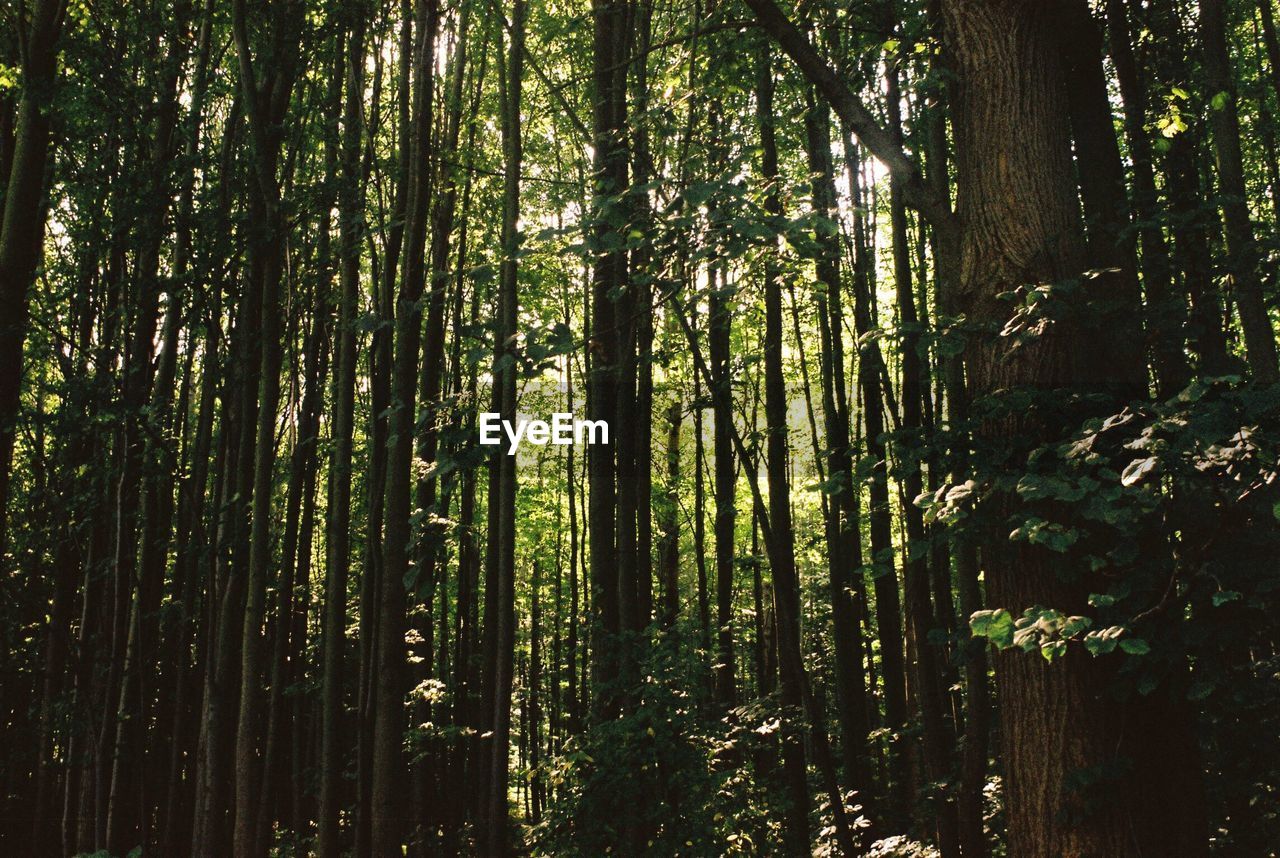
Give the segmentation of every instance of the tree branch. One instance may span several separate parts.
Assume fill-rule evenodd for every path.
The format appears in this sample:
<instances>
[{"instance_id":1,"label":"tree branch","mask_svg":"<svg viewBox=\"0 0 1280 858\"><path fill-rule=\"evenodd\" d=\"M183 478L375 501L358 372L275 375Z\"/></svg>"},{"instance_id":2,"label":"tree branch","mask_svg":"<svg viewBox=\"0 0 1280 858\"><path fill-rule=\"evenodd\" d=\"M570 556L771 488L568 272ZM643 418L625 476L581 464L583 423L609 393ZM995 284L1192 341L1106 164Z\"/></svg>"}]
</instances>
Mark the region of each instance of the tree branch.
<instances>
[{"instance_id":1,"label":"tree branch","mask_svg":"<svg viewBox=\"0 0 1280 858\"><path fill-rule=\"evenodd\" d=\"M938 230L949 232L953 226L954 216L947 201L937 196L923 181L917 168L887 130L880 125L854 92L838 77L830 65L821 57L805 35L784 14L773 0L745 0L747 6L753 11L760 26L796 64L827 100L845 127L854 134L866 149L885 165L894 178L900 182L906 203L918 211Z\"/></svg>"}]
</instances>

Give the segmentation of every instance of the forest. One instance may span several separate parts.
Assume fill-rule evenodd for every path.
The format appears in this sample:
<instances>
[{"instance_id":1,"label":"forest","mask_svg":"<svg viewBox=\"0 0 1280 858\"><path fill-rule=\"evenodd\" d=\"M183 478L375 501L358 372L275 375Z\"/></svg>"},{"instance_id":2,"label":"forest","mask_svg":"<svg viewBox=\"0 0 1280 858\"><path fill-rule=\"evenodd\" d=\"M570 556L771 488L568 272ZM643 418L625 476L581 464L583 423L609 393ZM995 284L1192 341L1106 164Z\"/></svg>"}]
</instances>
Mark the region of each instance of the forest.
<instances>
[{"instance_id":1,"label":"forest","mask_svg":"<svg viewBox=\"0 0 1280 858\"><path fill-rule=\"evenodd\" d=\"M17 857L870 856L877 858L1263 858L1280 854L1280 44L1274 0L2 0L0 70L0 853Z\"/></svg>"}]
</instances>

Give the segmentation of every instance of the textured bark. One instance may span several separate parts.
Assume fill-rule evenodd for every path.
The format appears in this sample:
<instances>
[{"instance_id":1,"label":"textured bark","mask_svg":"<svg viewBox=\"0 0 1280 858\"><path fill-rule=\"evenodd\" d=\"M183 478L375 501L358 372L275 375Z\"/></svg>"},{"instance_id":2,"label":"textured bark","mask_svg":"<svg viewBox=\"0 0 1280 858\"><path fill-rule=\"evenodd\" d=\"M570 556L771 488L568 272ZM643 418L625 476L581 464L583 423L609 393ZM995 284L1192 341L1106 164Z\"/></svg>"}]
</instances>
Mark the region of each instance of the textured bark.
<instances>
[{"instance_id":1,"label":"textured bark","mask_svg":"<svg viewBox=\"0 0 1280 858\"><path fill-rule=\"evenodd\" d=\"M978 321L1001 323L1008 314L995 295L1020 284L1053 282L1074 276L1084 264L1085 250L1075 202L1055 39L1054 9L1020 0L952 0L944 5L948 40L958 65L957 169L962 236L958 304ZM1117 856L1137 854L1203 854L1207 845L1194 790L1170 787L1170 772L1187 760L1181 755L1164 770L1150 762L1127 736L1165 729L1148 720L1136 703L1125 712L1106 694L1115 665L1074 650L1052 664L1037 656L1012 649L996 656L996 674L1001 692L1002 753L1009 818L1009 853L1025 856ZM1107 366L1085 326L1077 323L1049 333L1012 353L1006 339L983 335L969 353L975 397L1012 385L1048 389L1064 386L1125 396L1141 388L1141 367ZM1066 583L1059 573L1063 561L1031 547L1016 547L996 538L984 553L989 600L1017 614L1030 605L1050 605L1070 613L1083 611L1089 582ZM1077 772L1118 758L1130 758L1135 768L1115 790L1071 788ZM1057 431L1025 414L988 421L983 431L991 438L1034 437ZM996 502L1012 513L1015 501L1007 496Z\"/></svg>"}]
</instances>

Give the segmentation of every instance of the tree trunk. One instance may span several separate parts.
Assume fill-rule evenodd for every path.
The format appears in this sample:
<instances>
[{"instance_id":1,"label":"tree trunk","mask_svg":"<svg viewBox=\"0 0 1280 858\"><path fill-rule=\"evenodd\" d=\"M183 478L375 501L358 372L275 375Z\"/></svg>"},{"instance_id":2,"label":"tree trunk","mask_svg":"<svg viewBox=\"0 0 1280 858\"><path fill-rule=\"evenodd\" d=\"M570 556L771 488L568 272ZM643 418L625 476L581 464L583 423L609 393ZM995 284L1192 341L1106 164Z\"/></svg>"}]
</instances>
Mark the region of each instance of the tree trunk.
<instances>
[{"instance_id":1,"label":"tree trunk","mask_svg":"<svg viewBox=\"0 0 1280 858\"><path fill-rule=\"evenodd\" d=\"M254 333L261 343L256 434L254 440L250 540L241 644L240 703L236 732L234 850L246 858L259 854L258 815L263 809L261 751L264 713L261 700L262 636L267 582L273 563L270 535L276 426L282 361L280 295L285 259L285 227L277 169L281 139L278 128L286 113L295 72L291 55L273 57L272 74L259 82L253 67L244 0L233 2L233 31L239 65L241 98L246 105L254 180L253 199L260 224L254 245L250 277L257 280L249 294L261 297L260 326ZM286 45L295 41L302 10L301 3L292 2L273 10L272 35Z\"/></svg>"},{"instance_id":2,"label":"tree trunk","mask_svg":"<svg viewBox=\"0 0 1280 858\"><path fill-rule=\"evenodd\" d=\"M937 625L930 593L927 544L922 510L913 501L924 491L921 469L908 450L898 453L904 494L903 516L905 520L906 550L903 562L905 601L916 658L914 684L920 707L925 771L928 784L945 784L951 772L951 738L943 714L944 705L939 654L928 635ZM920 356L920 323L916 307L907 232L907 211L900 179L890 178L890 225L899 326L902 379L900 389L902 428L906 434L920 432L923 426L922 408L925 388ZM931 820L943 858L958 855L958 821L955 805L948 792L933 796L924 819ZM891 66L886 73L886 96L890 134L901 141L900 87L896 70Z\"/></svg>"},{"instance_id":3,"label":"tree trunk","mask_svg":"<svg viewBox=\"0 0 1280 858\"><path fill-rule=\"evenodd\" d=\"M736 694L732 617L735 563L736 492L735 487L737 474L732 445L732 422L730 378L730 355L731 297L734 291L727 282L725 265L713 265L708 274L711 291L708 342L712 382L718 389L715 395L713 448L715 521L713 530L716 562L716 651L713 670L715 697L720 706L726 709L734 705Z\"/></svg>"},{"instance_id":4,"label":"tree trunk","mask_svg":"<svg viewBox=\"0 0 1280 858\"><path fill-rule=\"evenodd\" d=\"M607 215L626 186L628 158L625 137L626 105L625 64L618 64L631 40L627 5L621 0L593 0L593 80L595 87L593 111L594 161L593 237L603 248L614 232ZM616 521L617 501L615 448L611 445L593 445L588 451L589 488L588 533L592 586L596 617L593 633L593 680L598 692L595 702L596 719L607 719L616 714L619 701L615 692L603 692L618 675L620 665L616 636L621 629ZM616 241L617 248L600 252L592 276L591 324L589 345L588 406L590 419L617 427L618 376L624 353L614 299L627 282L627 260L622 241Z\"/></svg>"},{"instance_id":5,"label":"tree trunk","mask_svg":"<svg viewBox=\"0 0 1280 858\"><path fill-rule=\"evenodd\" d=\"M1203 46L1205 80L1204 97L1211 127L1217 172L1219 199L1224 221L1228 271L1231 277L1249 364L1257 380L1265 384L1280 380L1274 330L1267 312L1258 271L1259 259L1251 222L1243 168L1235 80L1227 45L1228 22L1225 0L1200 0L1200 34Z\"/></svg>"},{"instance_id":6,"label":"tree trunk","mask_svg":"<svg viewBox=\"0 0 1280 858\"><path fill-rule=\"evenodd\" d=\"M838 219L828 106L810 89L807 95L806 142L810 171L813 209L823 220L815 230L818 318L822 349L821 380L827 464L828 495L826 531L832 614L833 643L844 777L849 787L857 791L864 808L868 807L873 787L867 751L869 727L861 638L855 611L856 581L862 561L857 512L857 495L853 483L850 425L846 386L842 298L839 266Z\"/></svg>"},{"instance_id":7,"label":"tree trunk","mask_svg":"<svg viewBox=\"0 0 1280 858\"><path fill-rule=\"evenodd\" d=\"M788 804L784 816L784 846L789 855L809 854L809 797L803 734L798 724L803 704L803 678L798 671L802 663L800 628L800 592L795 562L788 473L787 397L782 364L783 335L782 304L775 248L766 252L764 282L765 328L763 344L764 352L769 520L775 546L771 559L776 611L780 619L778 648L788 654L780 658L783 714L782 738L783 760ZM757 107L761 139L761 173L766 185L765 211L772 219L782 218L773 109L773 73L771 51L764 42L758 62Z\"/></svg>"},{"instance_id":8,"label":"tree trunk","mask_svg":"<svg viewBox=\"0 0 1280 858\"><path fill-rule=\"evenodd\" d=\"M496 557L496 577L486 582L486 590L496 590L496 612L486 615L486 623L496 625L495 648L490 666L493 678L490 751L480 835L480 852L497 858L510 854L512 846L508 803L512 696L516 622L515 554L517 477L515 452L500 445L492 455L496 461L490 472L498 476L498 486L490 492L490 519L498 524L491 531L490 553ZM506 72L500 75L502 90L504 168L501 249L496 342L494 356L495 402L502 420L515 421L517 405L516 382L517 352L519 220L522 151L521 108L525 15L525 0L513 0Z\"/></svg>"},{"instance_id":9,"label":"tree trunk","mask_svg":"<svg viewBox=\"0 0 1280 858\"><path fill-rule=\"evenodd\" d=\"M1073 187L1053 9L1022 0L949 0L944 6L948 40L958 67L957 170L961 235L959 306L976 320L1001 325L1009 312L995 296L1022 284L1056 282L1078 275L1084 264L1084 249ZM1205 832L1197 829L1195 795L1174 796L1164 783L1170 776L1142 759L1114 797L1070 787L1079 770L1106 764L1125 752L1120 720L1106 692L1113 666L1074 649L1053 663L1015 648L996 656L996 675L1001 689L1003 757L1009 822L1008 851L1019 856L1117 856L1137 854L1205 854ZM1065 386L1130 395L1141 386L1141 367L1108 366L1092 343L1089 330L1079 323L1051 332L1013 352L1007 339L985 336L973 343L969 357L975 397L1017 385L1046 390ZM1082 611L1089 582L1065 584L1059 574L1061 564L1042 549L1012 546L997 536L984 554L990 602L1017 615L1030 605L1049 605L1069 613ZM1023 414L986 422L983 432L992 438L1053 437L1053 429ZM1009 514L1017 507L1008 496L996 502Z\"/></svg>"},{"instance_id":10,"label":"tree trunk","mask_svg":"<svg viewBox=\"0 0 1280 858\"><path fill-rule=\"evenodd\" d=\"M659 531L658 549L662 587L663 609L662 613L663 625L669 629L674 626L680 611L679 569L679 549L680 529L679 525L680 431L683 412L678 396L667 409L666 461L667 467L663 504L659 509L658 525Z\"/></svg>"},{"instance_id":11,"label":"tree trunk","mask_svg":"<svg viewBox=\"0 0 1280 858\"><path fill-rule=\"evenodd\" d=\"M1173 396L1186 385L1190 371L1185 352L1186 302L1173 289L1170 249L1159 220L1160 214L1155 178L1153 149L1147 129L1148 104L1146 86L1134 55L1124 0L1105 0L1109 51L1115 70L1123 107L1125 133L1132 165L1132 204L1138 224L1138 235L1141 246L1141 263L1148 328L1152 340L1157 389L1162 397Z\"/></svg>"},{"instance_id":12,"label":"tree trunk","mask_svg":"<svg viewBox=\"0 0 1280 858\"><path fill-rule=\"evenodd\" d=\"M360 249L363 201L360 151L363 134L364 50L365 14L362 3L353 5L347 38L341 149L341 184L339 188L339 272L340 290L336 333L336 375L334 383L329 495L326 528L326 571L321 639L322 653L320 764L317 847L320 858L337 858L341 853L339 814L343 793L344 752L342 748L344 667L350 551L353 422L357 354L355 320L359 305Z\"/></svg>"},{"instance_id":13,"label":"tree trunk","mask_svg":"<svg viewBox=\"0 0 1280 858\"><path fill-rule=\"evenodd\" d=\"M29 28L25 36L25 59L8 174L5 178L3 218L0 228L0 320L0 556L7 554L7 512L19 400L23 370L23 348L28 311L28 293L43 255L42 244L45 222L44 193L59 39L68 6L64 0L35 0L29 16Z\"/></svg>"}]
</instances>

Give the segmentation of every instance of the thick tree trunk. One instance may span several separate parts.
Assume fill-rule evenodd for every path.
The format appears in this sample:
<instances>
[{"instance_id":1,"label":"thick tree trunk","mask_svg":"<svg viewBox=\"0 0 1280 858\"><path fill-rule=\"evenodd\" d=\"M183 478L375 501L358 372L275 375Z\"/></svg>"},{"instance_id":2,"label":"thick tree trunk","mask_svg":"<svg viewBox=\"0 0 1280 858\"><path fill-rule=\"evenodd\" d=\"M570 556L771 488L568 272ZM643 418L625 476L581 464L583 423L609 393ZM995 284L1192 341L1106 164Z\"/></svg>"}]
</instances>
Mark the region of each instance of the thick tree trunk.
<instances>
[{"instance_id":1,"label":"thick tree trunk","mask_svg":"<svg viewBox=\"0 0 1280 858\"><path fill-rule=\"evenodd\" d=\"M1075 203L1053 9L1025 0L949 0L944 6L947 39L957 63L957 166L961 244L959 305L977 321L1001 325L1009 312L995 296L1023 284L1061 281L1078 275L1084 264L1084 245ZM1078 773L1134 753L1125 740L1126 731L1155 731L1156 723L1122 725L1121 714L1106 694L1114 666L1074 649L1053 663L1016 649L997 655L1010 853L1022 856L1118 856L1138 854L1203 855L1207 844L1194 794L1172 795L1169 775L1139 755L1123 787L1105 796L1070 787ZM1013 351L1007 339L986 335L974 343L969 356L975 397L1008 387L1056 388L1065 386L1126 396L1142 388L1141 366L1109 366L1084 326L1076 323ZM1069 612L1082 612L1089 582L1063 583L1061 564L1045 551L993 539L984 555L990 603L1017 614L1031 605L1048 605ZM992 438L1047 436L1055 430L1023 415L988 421L983 431ZM1007 497L997 502L1013 513L1015 501ZM1141 707L1130 707L1131 720Z\"/></svg>"}]
</instances>

